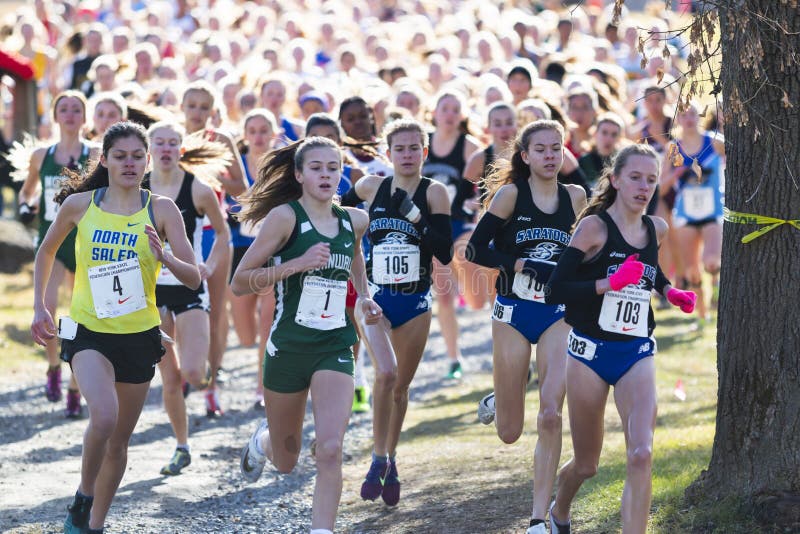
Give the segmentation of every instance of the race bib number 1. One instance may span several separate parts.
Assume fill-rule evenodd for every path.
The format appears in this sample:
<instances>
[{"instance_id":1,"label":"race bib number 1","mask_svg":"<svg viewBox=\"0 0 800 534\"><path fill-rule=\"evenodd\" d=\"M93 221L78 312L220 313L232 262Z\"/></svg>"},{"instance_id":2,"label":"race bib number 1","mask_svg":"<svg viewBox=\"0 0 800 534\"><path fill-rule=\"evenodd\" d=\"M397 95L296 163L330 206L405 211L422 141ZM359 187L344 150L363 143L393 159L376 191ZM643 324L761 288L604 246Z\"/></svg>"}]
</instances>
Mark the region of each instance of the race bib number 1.
<instances>
[{"instance_id":1,"label":"race bib number 1","mask_svg":"<svg viewBox=\"0 0 800 534\"><path fill-rule=\"evenodd\" d=\"M145 308L147 304L143 285L142 274L138 258L134 257L124 261L97 266L88 269L88 277L96 315L99 319L116 317L135 312Z\"/></svg>"},{"instance_id":2,"label":"race bib number 1","mask_svg":"<svg viewBox=\"0 0 800 534\"><path fill-rule=\"evenodd\" d=\"M608 291L604 296L599 319L599 325L604 331L638 337L648 337L648 316L651 291L628 286L618 291Z\"/></svg>"},{"instance_id":3,"label":"race bib number 1","mask_svg":"<svg viewBox=\"0 0 800 534\"><path fill-rule=\"evenodd\" d=\"M372 278L375 283L385 285L419 281L420 251L418 245L408 244L392 244L380 243L372 248Z\"/></svg>"},{"instance_id":4,"label":"race bib number 1","mask_svg":"<svg viewBox=\"0 0 800 534\"><path fill-rule=\"evenodd\" d=\"M302 291L294 321L299 325L320 330L330 330L346 326L345 311L347 291L347 281L338 281L316 276L309 275L304 278Z\"/></svg>"}]
</instances>

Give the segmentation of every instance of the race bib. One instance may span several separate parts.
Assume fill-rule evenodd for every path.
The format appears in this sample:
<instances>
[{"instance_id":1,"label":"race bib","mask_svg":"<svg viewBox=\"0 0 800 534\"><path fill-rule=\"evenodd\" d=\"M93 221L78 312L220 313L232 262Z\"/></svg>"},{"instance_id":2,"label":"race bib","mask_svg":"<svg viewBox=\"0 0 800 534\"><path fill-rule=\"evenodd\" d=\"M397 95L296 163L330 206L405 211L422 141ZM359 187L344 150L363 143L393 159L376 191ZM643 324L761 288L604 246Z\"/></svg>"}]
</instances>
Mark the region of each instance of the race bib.
<instances>
[{"instance_id":1,"label":"race bib","mask_svg":"<svg viewBox=\"0 0 800 534\"><path fill-rule=\"evenodd\" d=\"M302 291L294 321L299 325L320 330L330 330L346 326L345 311L347 291L347 281L340 281L332 280L318 276L307 275L304 279Z\"/></svg>"},{"instance_id":2,"label":"race bib","mask_svg":"<svg viewBox=\"0 0 800 534\"><path fill-rule=\"evenodd\" d=\"M706 186L685 186L682 191L684 206L684 211L689 218L696 220L706 219L714 215L715 208L714 199L714 191L712 187Z\"/></svg>"},{"instance_id":3,"label":"race bib","mask_svg":"<svg viewBox=\"0 0 800 534\"><path fill-rule=\"evenodd\" d=\"M63 177L61 176L45 176L43 180L44 183L43 196L45 203L44 221L54 221L59 206L54 199L55 195L61 190Z\"/></svg>"},{"instance_id":4,"label":"race bib","mask_svg":"<svg viewBox=\"0 0 800 534\"><path fill-rule=\"evenodd\" d=\"M505 305L501 303L496 299L493 308L492 319L505 323L511 323L513 311L514 311L514 305Z\"/></svg>"},{"instance_id":5,"label":"race bib","mask_svg":"<svg viewBox=\"0 0 800 534\"><path fill-rule=\"evenodd\" d=\"M599 325L604 331L638 337L647 337L649 307L651 291L628 286L618 291L608 291L604 296L599 319Z\"/></svg>"},{"instance_id":6,"label":"race bib","mask_svg":"<svg viewBox=\"0 0 800 534\"><path fill-rule=\"evenodd\" d=\"M571 355L588 360L593 360L595 357L597 347L595 343L589 339L575 335L573 331L571 330L568 337L568 351Z\"/></svg>"},{"instance_id":7,"label":"race bib","mask_svg":"<svg viewBox=\"0 0 800 534\"><path fill-rule=\"evenodd\" d=\"M399 244L379 243L372 248L372 276L373 282L384 285L391 284L396 284L419 281L420 251L418 245L408 244Z\"/></svg>"},{"instance_id":8,"label":"race bib","mask_svg":"<svg viewBox=\"0 0 800 534\"><path fill-rule=\"evenodd\" d=\"M514 276L512 287L512 291L521 299L543 303L545 299L545 289L546 283L538 281L527 274L517 272Z\"/></svg>"},{"instance_id":9,"label":"race bib","mask_svg":"<svg viewBox=\"0 0 800 534\"><path fill-rule=\"evenodd\" d=\"M146 307L146 299L138 256L124 261L97 266L88 269L88 277L96 315L99 319L117 317L138 311Z\"/></svg>"},{"instance_id":10,"label":"race bib","mask_svg":"<svg viewBox=\"0 0 800 534\"><path fill-rule=\"evenodd\" d=\"M168 286L178 286L183 285L175 276L163 263L157 279L157 285ZM163 247L164 253L171 252L171 248L170 248L168 243L165 243Z\"/></svg>"}]
</instances>

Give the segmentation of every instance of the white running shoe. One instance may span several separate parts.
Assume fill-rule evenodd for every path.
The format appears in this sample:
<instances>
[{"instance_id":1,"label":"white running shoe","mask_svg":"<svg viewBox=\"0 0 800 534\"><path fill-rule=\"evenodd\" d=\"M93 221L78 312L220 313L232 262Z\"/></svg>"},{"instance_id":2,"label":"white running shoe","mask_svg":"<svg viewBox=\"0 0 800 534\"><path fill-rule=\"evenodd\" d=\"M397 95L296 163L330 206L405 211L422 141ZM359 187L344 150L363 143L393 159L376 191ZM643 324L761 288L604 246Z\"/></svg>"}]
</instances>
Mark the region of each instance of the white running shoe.
<instances>
[{"instance_id":1,"label":"white running shoe","mask_svg":"<svg viewBox=\"0 0 800 534\"><path fill-rule=\"evenodd\" d=\"M479 403L477 412L478 418L482 424L487 425L493 422L496 414L495 399L495 394L492 392L483 398Z\"/></svg>"},{"instance_id":2,"label":"white running shoe","mask_svg":"<svg viewBox=\"0 0 800 534\"><path fill-rule=\"evenodd\" d=\"M251 483L258 480L263 470L266 460L266 456L258 451L258 442L261 438L261 434L266 431L268 427L266 419L263 419L255 431L251 436L248 442L242 449L240 457L240 470L244 479Z\"/></svg>"},{"instance_id":3,"label":"white running shoe","mask_svg":"<svg viewBox=\"0 0 800 534\"><path fill-rule=\"evenodd\" d=\"M548 534L547 531L545 523L539 523L539 524L532 526L527 529L526 534Z\"/></svg>"}]
</instances>

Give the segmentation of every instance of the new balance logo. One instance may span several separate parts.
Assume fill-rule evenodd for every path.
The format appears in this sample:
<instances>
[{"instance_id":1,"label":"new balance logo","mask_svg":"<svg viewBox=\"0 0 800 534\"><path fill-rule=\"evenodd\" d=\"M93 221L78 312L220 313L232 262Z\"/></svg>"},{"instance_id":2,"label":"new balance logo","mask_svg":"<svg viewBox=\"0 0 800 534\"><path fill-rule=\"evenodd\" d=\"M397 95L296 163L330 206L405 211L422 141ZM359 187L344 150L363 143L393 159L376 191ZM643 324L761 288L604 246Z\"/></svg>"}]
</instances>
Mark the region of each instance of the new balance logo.
<instances>
[{"instance_id":1,"label":"new balance logo","mask_svg":"<svg viewBox=\"0 0 800 534\"><path fill-rule=\"evenodd\" d=\"M641 354L649 351L650 349L650 342L646 342L640 346L638 353Z\"/></svg>"}]
</instances>

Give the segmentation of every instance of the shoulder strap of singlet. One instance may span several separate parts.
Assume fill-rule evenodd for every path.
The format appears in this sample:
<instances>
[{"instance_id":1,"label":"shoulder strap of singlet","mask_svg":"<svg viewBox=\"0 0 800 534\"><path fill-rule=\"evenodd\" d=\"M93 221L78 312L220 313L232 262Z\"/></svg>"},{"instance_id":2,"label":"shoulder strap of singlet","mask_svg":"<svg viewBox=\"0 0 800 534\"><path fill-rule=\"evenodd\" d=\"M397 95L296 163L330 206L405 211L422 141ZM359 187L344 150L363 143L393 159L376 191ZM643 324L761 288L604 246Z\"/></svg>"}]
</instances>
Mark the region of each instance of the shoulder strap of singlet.
<instances>
[{"instance_id":1,"label":"shoulder strap of singlet","mask_svg":"<svg viewBox=\"0 0 800 534\"><path fill-rule=\"evenodd\" d=\"M494 163L495 157L493 144L491 144L484 149L484 160L482 172L482 176L485 178L489 172L490 166Z\"/></svg>"},{"instance_id":2,"label":"shoulder strap of singlet","mask_svg":"<svg viewBox=\"0 0 800 534\"><path fill-rule=\"evenodd\" d=\"M390 197L391 185L392 176L386 176L382 181L375 195L375 199L373 200L373 204L378 205L385 196L387 202ZM383 207L388 208L388 205Z\"/></svg>"},{"instance_id":3,"label":"shoulder strap of singlet","mask_svg":"<svg viewBox=\"0 0 800 534\"><path fill-rule=\"evenodd\" d=\"M427 190L431 183L431 179L425 177L421 177L420 181L414 194L411 199L419 206L422 205L427 210Z\"/></svg>"},{"instance_id":4,"label":"shoulder strap of singlet","mask_svg":"<svg viewBox=\"0 0 800 534\"><path fill-rule=\"evenodd\" d=\"M99 207L101 202L105 195L107 190L107 187L103 187L96 189L93 193L93 200L95 203L95 205Z\"/></svg>"},{"instance_id":5,"label":"shoulder strap of singlet","mask_svg":"<svg viewBox=\"0 0 800 534\"><path fill-rule=\"evenodd\" d=\"M186 199L191 202L194 208L194 205L191 194L194 177L193 173L185 172L176 200L177 202L177 199L185 196Z\"/></svg>"},{"instance_id":6,"label":"shoulder strap of singlet","mask_svg":"<svg viewBox=\"0 0 800 534\"><path fill-rule=\"evenodd\" d=\"M530 213L531 209L535 209L536 207L532 197L532 192L530 188L530 184L526 178L521 180L515 180L511 183L517 188L517 197L515 202L514 213Z\"/></svg>"},{"instance_id":7,"label":"shoulder strap of singlet","mask_svg":"<svg viewBox=\"0 0 800 534\"><path fill-rule=\"evenodd\" d=\"M466 142L466 138L467 134L462 132L459 136L453 150L452 154L460 159L464 159L464 147Z\"/></svg>"},{"instance_id":8,"label":"shoulder strap of singlet","mask_svg":"<svg viewBox=\"0 0 800 534\"><path fill-rule=\"evenodd\" d=\"M647 229L648 237L649 240L648 245L653 244L657 247L658 245L658 239L654 223L651 217L647 215L643 215L642 219Z\"/></svg>"},{"instance_id":9,"label":"shoulder strap of singlet","mask_svg":"<svg viewBox=\"0 0 800 534\"><path fill-rule=\"evenodd\" d=\"M332 204L333 211L340 220L340 225L344 230L349 232L351 235L355 236L355 232L353 227L351 218L349 212L345 208L340 206L336 204Z\"/></svg>"}]
</instances>

